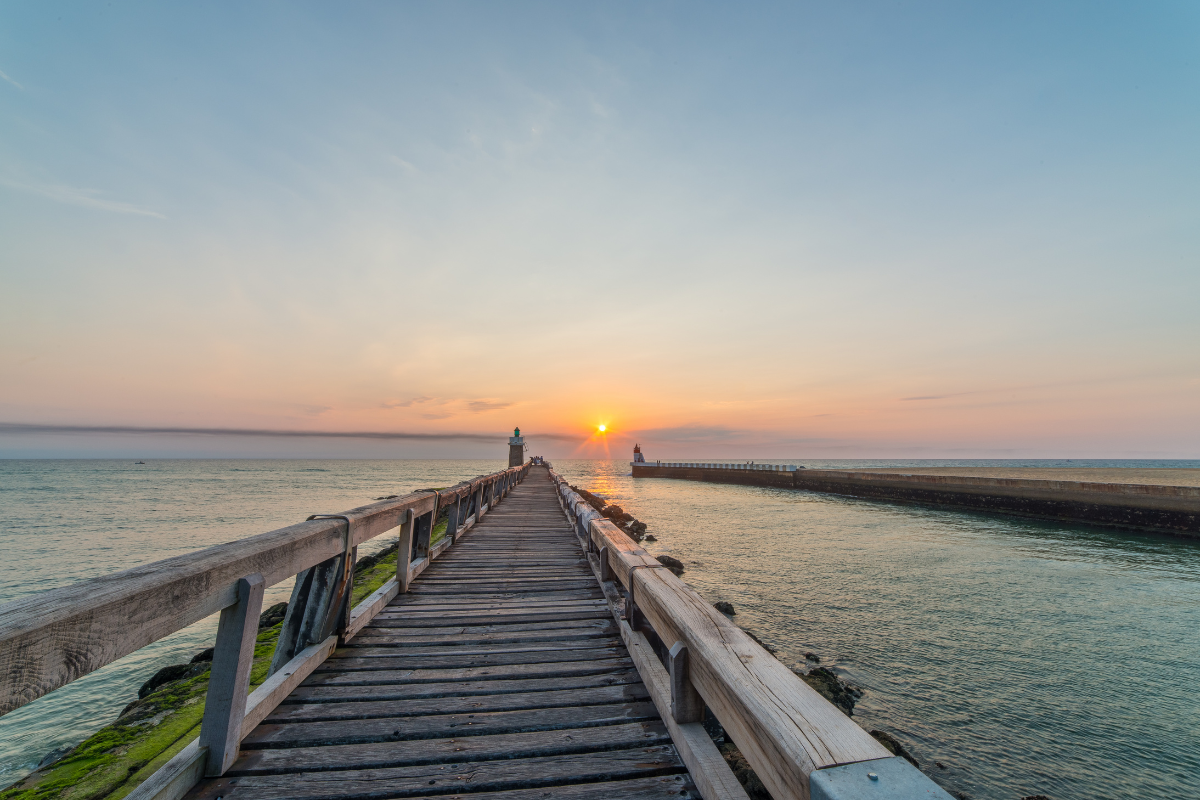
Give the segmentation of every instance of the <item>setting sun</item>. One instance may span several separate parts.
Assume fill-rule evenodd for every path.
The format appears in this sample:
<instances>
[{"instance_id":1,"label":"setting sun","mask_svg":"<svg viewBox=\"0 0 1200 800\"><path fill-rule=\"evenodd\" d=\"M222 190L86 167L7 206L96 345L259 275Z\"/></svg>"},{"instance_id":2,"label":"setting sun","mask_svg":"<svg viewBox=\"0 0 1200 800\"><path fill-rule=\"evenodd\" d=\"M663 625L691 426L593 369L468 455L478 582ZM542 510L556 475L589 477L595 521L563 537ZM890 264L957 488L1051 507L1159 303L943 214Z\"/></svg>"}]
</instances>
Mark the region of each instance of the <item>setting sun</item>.
<instances>
[{"instance_id":1,"label":"setting sun","mask_svg":"<svg viewBox=\"0 0 1200 800\"><path fill-rule=\"evenodd\" d=\"M602 424L598 426L598 430L602 433L606 431L606 425Z\"/></svg>"}]
</instances>

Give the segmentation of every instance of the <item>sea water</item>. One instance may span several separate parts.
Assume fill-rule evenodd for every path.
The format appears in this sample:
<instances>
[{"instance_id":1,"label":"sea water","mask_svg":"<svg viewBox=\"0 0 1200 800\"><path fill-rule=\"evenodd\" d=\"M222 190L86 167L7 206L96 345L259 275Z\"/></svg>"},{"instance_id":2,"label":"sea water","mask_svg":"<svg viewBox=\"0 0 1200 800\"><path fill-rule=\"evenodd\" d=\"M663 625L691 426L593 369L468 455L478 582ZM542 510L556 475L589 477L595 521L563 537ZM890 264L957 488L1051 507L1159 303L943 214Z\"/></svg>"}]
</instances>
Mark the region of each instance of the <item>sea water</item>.
<instances>
[{"instance_id":1,"label":"sea water","mask_svg":"<svg viewBox=\"0 0 1200 800\"><path fill-rule=\"evenodd\" d=\"M685 580L708 600L733 602L736 621L773 647L786 665L803 669L807 652L865 691L853 714L860 726L885 730L900 740L938 783L974 798L1009 800L1040 793L1054 798L1200 797L1200 542L1091 527L860 500L798 491L631 477L627 461L559 461L554 466L573 483L608 497L650 526L652 552L671 554L686 563ZM447 485L504 467L501 461L170 461L0 461L0 543L11 557L0 579L0 602L300 521L311 513L333 513L391 494ZM215 622L196 624L0 719L0 786L21 776L53 748L74 743L111 721L154 671L211 645ZM788 459L811 467L924 466L1155 466L1146 462L824 462ZM268 603L287 598L290 581L269 592ZM1198 462L1160 462L1158 467L1200 466Z\"/></svg>"}]
</instances>

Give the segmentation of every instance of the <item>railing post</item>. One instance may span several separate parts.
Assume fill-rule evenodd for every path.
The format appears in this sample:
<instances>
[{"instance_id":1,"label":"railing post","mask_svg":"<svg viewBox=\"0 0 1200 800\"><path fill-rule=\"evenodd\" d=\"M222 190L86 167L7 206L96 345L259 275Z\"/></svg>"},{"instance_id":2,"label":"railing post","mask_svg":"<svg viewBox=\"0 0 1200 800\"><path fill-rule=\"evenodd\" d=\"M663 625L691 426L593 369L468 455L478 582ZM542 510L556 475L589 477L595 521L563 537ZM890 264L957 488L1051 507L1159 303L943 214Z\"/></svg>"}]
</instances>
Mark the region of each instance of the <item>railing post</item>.
<instances>
[{"instance_id":1,"label":"railing post","mask_svg":"<svg viewBox=\"0 0 1200 800\"><path fill-rule=\"evenodd\" d=\"M404 516L400 526L397 559L397 581L399 585L399 594L407 593L410 583L410 573L411 557L414 539L415 515L412 509L404 511Z\"/></svg>"},{"instance_id":2,"label":"railing post","mask_svg":"<svg viewBox=\"0 0 1200 800\"><path fill-rule=\"evenodd\" d=\"M459 525L460 514L462 503L462 495L457 493L455 503L449 508L446 532L450 540L450 544L453 545L456 539L457 530Z\"/></svg>"},{"instance_id":3,"label":"railing post","mask_svg":"<svg viewBox=\"0 0 1200 800\"><path fill-rule=\"evenodd\" d=\"M414 526L414 536L411 560L415 561L428 556L433 527L435 526L438 512L436 499L434 510L417 517Z\"/></svg>"},{"instance_id":4,"label":"railing post","mask_svg":"<svg viewBox=\"0 0 1200 800\"><path fill-rule=\"evenodd\" d=\"M703 721L704 703L691 681L688 648L681 642L676 642L669 651L669 667L671 691L671 712L675 721L681 724L699 722Z\"/></svg>"},{"instance_id":5,"label":"railing post","mask_svg":"<svg viewBox=\"0 0 1200 800\"><path fill-rule=\"evenodd\" d=\"M601 582L607 582L613 579L611 568L608 560L609 548L605 546L600 549L599 557L600 569L600 578Z\"/></svg>"},{"instance_id":6,"label":"railing post","mask_svg":"<svg viewBox=\"0 0 1200 800\"><path fill-rule=\"evenodd\" d=\"M220 776L231 766L238 756L252 664L265 585L262 575L255 573L237 581L237 603L221 610L199 740L200 747L208 747L205 775Z\"/></svg>"}]
</instances>

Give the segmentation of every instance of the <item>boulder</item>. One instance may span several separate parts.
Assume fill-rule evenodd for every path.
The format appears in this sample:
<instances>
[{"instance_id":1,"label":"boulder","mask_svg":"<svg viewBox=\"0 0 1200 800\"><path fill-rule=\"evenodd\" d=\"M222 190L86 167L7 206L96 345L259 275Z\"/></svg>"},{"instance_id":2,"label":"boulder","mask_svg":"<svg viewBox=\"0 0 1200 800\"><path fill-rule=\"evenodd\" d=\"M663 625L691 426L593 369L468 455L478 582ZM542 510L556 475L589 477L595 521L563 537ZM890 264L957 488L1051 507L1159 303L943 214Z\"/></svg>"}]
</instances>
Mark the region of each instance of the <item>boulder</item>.
<instances>
[{"instance_id":1,"label":"boulder","mask_svg":"<svg viewBox=\"0 0 1200 800\"><path fill-rule=\"evenodd\" d=\"M143 699L163 685L188 677L193 664L177 664L162 668L141 686L138 693L139 699Z\"/></svg>"},{"instance_id":2,"label":"boulder","mask_svg":"<svg viewBox=\"0 0 1200 800\"><path fill-rule=\"evenodd\" d=\"M732 616L736 614L736 612L732 604L726 601L718 601L713 604L713 606L716 610L728 616Z\"/></svg>"},{"instance_id":3,"label":"boulder","mask_svg":"<svg viewBox=\"0 0 1200 800\"><path fill-rule=\"evenodd\" d=\"M872 730L868 733L879 742L894 755L903 758L919 769L920 765L914 757L905 749L901 743L888 733L880 730Z\"/></svg>"},{"instance_id":4,"label":"boulder","mask_svg":"<svg viewBox=\"0 0 1200 800\"><path fill-rule=\"evenodd\" d=\"M848 716L852 716L855 702L863 694L862 690L843 681L830 669L823 667L817 667L804 674L798 673L803 680L841 710Z\"/></svg>"},{"instance_id":5,"label":"boulder","mask_svg":"<svg viewBox=\"0 0 1200 800\"><path fill-rule=\"evenodd\" d=\"M656 556L656 560L670 571L677 576L681 576L684 571L684 564L679 560L667 555Z\"/></svg>"},{"instance_id":6,"label":"boulder","mask_svg":"<svg viewBox=\"0 0 1200 800\"><path fill-rule=\"evenodd\" d=\"M270 627L283 621L285 617L288 605L288 602L281 602L271 606L261 613L257 629L261 630Z\"/></svg>"}]
</instances>

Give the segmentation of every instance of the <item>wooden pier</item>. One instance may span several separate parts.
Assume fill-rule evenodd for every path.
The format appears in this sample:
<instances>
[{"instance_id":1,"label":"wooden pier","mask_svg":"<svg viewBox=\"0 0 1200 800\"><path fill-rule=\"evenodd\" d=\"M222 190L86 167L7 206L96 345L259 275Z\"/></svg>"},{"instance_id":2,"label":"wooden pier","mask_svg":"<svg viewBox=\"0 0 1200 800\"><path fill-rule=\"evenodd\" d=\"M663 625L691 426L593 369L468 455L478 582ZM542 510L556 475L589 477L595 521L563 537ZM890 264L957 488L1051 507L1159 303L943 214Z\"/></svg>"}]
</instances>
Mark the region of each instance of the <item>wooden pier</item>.
<instances>
[{"instance_id":1,"label":"wooden pier","mask_svg":"<svg viewBox=\"0 0 1200 800\"><path fill-rule=\"evenodd\" d=\"M674 798L695 796L695 789L622 642L617 625L543 468L534 468L530 478L371 621L347 645L340 647L241 743L241 755L223 777L202 781L189 798L363 798L454 794L492 798Z\"/></svg>"},{"instance_id":2,"label":"wooden pier","mask_svg":"<svg viewBox=\"0 0 1200 800\"><path fill-rule=\"evenodd\" d=\"M420 492L333 515L315 515L304 523L11 603L0 609L0 711L6 712L218 610L221 615L200 735L126 796L132 800L267 798L472 798L476 800L655 798L747 799L708 732L719 722L776 800L950 797L918 770L891 754L579 497L551 468L528 463L444 490ZM268 680L249 694L249 675L264 587L296 577ZM397 575L352 609L349 600L357 545L392 530L400 536ZM447 516L447 536L434 543L430 534L441 515Z\"/></svg>"}]
</instances>

